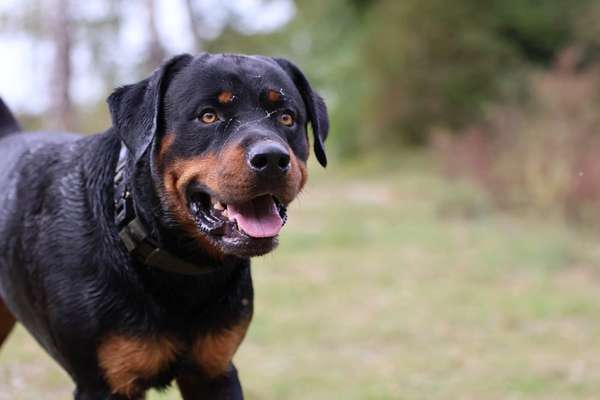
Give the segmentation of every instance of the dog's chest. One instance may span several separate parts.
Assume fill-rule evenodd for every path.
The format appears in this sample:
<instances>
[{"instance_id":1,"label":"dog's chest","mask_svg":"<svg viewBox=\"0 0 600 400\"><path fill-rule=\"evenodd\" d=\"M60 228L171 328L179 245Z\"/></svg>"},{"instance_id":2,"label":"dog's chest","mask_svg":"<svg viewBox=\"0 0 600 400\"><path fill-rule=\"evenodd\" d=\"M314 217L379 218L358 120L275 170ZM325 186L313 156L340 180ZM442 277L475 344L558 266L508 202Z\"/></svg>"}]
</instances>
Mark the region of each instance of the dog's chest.
<instances>
[{"instance_id":1,"label":"dog's chest","mask_svg":"<svg viewBox=\"0 0 600 400\"><path fill-rule=\"evenodd\" d=\"M209 378L218 377L226 372L231 361L246 332L249 321L244 321L230 328L200 335L190 343L184 343L176 338L165 335L152 337L135 337L123 335L111 335L104 339L99 347L97 352L99 364L105 378L113 393L128 396L137 396L145 390L147 384L176 363L183 361L194 364L199 373Z\"/></svg>"}]
</instances>

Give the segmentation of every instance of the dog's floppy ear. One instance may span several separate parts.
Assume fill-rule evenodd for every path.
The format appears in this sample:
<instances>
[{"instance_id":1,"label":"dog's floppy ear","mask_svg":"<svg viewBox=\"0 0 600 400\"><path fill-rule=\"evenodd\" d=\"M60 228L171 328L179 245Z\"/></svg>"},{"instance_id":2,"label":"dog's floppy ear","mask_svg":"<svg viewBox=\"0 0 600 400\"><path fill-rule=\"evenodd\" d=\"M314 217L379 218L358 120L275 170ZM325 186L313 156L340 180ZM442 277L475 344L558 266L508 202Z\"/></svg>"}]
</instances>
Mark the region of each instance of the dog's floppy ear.
<instances>
[{"instance_id":1,"label":"dog's floppy ear","mask_svg":"<svg viewBox=\"0 0 600 400\"><path fill-rule=\"evenodd\" d=\"M150 77L135 84L123 86L115 90L107 99L113 123L118 135L133 155L136 163L148 148L156 134L158 127L162 104L162 99L170 76L179 68L186 65L192 60L192 56L184 54L169 59L153 72Z\"/></svg>"},{"instance_id":2,"label":"dog's floppy ear","mask_svg":"<svg viewBox=\"0 0 600 400\"><path fill-rule=\"evenodd\" d=\"M327 165L327 160L324 143L328 135L329 129L329 120L326 105L323 99L317 93L313 91L305 76L296 65L286 59L278 58L274 58L279 65L292 79L299 91L304 101L308 114L309 122L311 123L314 136L314 149L316 157L320 164L324 167Z\"/></svg>"}]
</instances>

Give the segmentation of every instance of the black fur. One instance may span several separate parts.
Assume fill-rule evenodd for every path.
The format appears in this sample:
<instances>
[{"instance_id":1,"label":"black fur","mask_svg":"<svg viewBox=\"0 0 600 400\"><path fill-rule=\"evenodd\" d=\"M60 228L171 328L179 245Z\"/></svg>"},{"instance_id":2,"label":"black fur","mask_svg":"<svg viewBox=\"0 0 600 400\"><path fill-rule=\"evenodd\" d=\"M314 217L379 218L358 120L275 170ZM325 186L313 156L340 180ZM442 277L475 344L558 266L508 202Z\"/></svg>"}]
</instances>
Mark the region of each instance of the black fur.
<instances>
[{"instance_id":1,"label":"black fur","mask_svg":"<svg viewBox=\"0 0 600 400\"><path fill-rule=\"evenodd\" d=\"M21 131L19 125L14 117L6 105L0 97L0 137L4 136L10 133L15 133L13 132Z\"/></svg>"},{"instance_id":2,"label":"black fur","mask_svg":"<svg viewBox=\"0 0 600 400\"><path fill-rule=\"evenodd\" d=\"M329 130L329 123L326 105L323 99L317 93L313 91L307 79L297 66L285 59L275 58L276 61L292 78L303 98L312 126L314 138L314 148L315 154L320 164L324 167L327 165L327 160L324 143L327 138Z\"/></svg>"},{"instance_id":3,"label":"black fur","mask_svg":"<svg viewBox=\"0 0 600 400\"><path fill-rule=\"evenodd\" d=\"M119 334L143 338L170 335L187 345L203 335L229 328L251 317L253 293L249 258L229 253L216 260L181 228L165 203L160 171L156 158L160 141L167 132L177 132L177 140L170 150L174 157L187 158L221 151L227 143L256 136L275 138L288 144L300 161L308 158L306 124L313 124L315 152L320 163L326 165L324 143L329 128L323 100L313 92L303 74L288 61L263 57L205 54L194 58L186 54L171 59L142 82L117 89L108 99L114 125L103 133L86 137L52 133L17 133L18 125L4 104L0 102L0 299L53 358L70 374L76 385L75 399L124 399L111 391L97 358L97 347L108 334ZM216 273L192 278L149 268L130 255L119 238L114 221L113 176L122 139L131 152L127 173L135 198L137 211L160 245L180 257L196 263L210 262L218 266ZM210 380L191 359L184 354L143 383L144 388L164 387L179 376L195 376L194 390L205 399L242 399L237 373L232 365L225 376ZM267 86L281 87L289 95L288 106L296 110L298 125L291 128L280 128L273 120L258 96L258 90ZM195 119L200 108L208 104L221 111L228 121L213 127L200 127ZM235 91L241 99L229 108L211 103L210 97L224 88Z\"/></svg>"},{"instance_id":4,"label":"black fur","mask_svg":"<svg viewBox=\"0 0 600 400\"><path fill-rule=\"evenodd\" d=\"M192 56L185 54L171 59L154 71L150 77L136 84L120 87L111 94L107 100L115 129L123 141L133 153L135 160L139 160L154 138L158 129L160 111L162 107L162 100L170 78L176 71L178 65L185 65L191 63Z\"/></svg>"}]
</instances>

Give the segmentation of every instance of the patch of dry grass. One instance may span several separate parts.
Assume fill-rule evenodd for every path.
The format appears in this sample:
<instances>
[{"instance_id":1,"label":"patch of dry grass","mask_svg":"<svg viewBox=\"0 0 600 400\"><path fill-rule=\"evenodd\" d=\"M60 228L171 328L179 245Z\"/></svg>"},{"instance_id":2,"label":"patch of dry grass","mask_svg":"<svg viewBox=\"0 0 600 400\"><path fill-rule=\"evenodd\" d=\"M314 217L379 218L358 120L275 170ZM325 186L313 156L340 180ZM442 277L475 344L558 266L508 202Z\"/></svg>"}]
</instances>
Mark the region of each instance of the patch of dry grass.
<instances>
[{"instance_id":1,"label":"patch of dry grass","mask_svg":"<svg viewBox=\"0 0 600 400\"><path fill-rule=\"evenodd\" d=\"M255 262L253 269L256 291L256 316L246 340L235 357L248 399L277 399L593 399L600 391L600 254L593 237L582 235L556 222L489 214L489 209L477 214L447 214L443 208L458 186L436 177L419 158L382 169L365 164L318 172L299 202L292 208L280 250ZM0 399L45 399L68 398L72 385L21 329L17 331L0 354ZM179 399L174 389L163 394L151 393L150 399Z\"/></svg>"}]
</instances>

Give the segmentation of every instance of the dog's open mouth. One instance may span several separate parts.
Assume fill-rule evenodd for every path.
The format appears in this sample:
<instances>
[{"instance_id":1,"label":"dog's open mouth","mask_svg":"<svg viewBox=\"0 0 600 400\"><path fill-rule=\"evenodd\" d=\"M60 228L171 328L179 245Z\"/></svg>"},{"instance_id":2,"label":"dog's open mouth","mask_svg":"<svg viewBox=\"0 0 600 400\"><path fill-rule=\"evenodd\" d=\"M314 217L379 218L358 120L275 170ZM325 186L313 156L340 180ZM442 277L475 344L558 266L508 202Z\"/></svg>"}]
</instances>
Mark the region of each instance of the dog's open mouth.
<instances>
[{"instance_id":1,"label":"dog's open mouth","mask_svg":"<svg viewBox=\"0 0 600 400\"><path fill-rule=\"evenodd\" d=\"M287 219L287 207L272 194L264 194L243 202L231 203L227 204L208 192L196 189L188 191L188 206L198 228L214 240L221 241L230 246L241 247L248 247L251 242L272 242L280 232ZM254 251L258 253L262 253L270 250L262 251Z\"/></svg>"}]
</instances>

